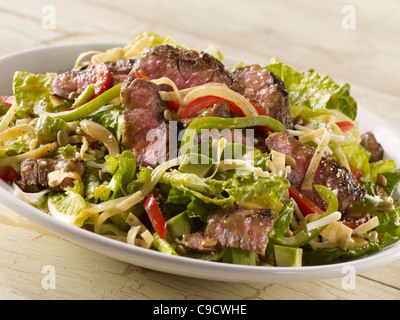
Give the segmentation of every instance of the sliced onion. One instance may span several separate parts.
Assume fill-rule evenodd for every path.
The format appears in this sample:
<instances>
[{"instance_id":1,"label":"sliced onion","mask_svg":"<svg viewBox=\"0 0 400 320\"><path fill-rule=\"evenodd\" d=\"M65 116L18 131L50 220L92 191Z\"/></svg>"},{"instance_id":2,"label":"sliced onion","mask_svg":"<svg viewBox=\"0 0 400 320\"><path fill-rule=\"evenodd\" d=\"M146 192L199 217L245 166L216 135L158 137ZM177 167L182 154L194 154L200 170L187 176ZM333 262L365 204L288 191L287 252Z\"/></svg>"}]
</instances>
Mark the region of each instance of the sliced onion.
<instances>
[{"instance_id":1,"label":"sliced onion","mask_svg":"<svg viewBox=\"0 0 400 320\"><path fill-rule=\"evenodd\" d=\"M89 120L80 120L80 126L84 133L85 133L104 144L109 151L110 156L115 156L119 154L119 146L117 141L111 132L101 125L93 121Z\"/></svg>"}]
</instances>

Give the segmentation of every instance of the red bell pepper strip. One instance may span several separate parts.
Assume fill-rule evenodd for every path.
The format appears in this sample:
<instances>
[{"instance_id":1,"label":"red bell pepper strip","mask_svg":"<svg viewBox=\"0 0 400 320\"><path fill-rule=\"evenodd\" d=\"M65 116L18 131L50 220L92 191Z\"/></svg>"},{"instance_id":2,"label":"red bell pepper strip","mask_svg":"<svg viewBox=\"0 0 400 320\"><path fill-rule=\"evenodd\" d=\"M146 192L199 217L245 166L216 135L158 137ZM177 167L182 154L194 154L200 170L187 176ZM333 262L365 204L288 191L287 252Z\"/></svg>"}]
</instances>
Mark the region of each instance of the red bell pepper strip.
<instances>
[{"instance_id":1,"label":"red bell pepper strip","mask_svg":"<svg viewBox=\"0 0 400 320\"><path fill-rule=\"evenodd\" d=\"M150 79L136 70L135 69L135 74L136 78L140 79L144 79L149 81Z\"/></svg>"},{"instance_id":2,"label":"red bell pepper strip","mask_svg":"<svg viewBox=\"0 0 400 320\"><path fill-rule=\"evenodd\" d=\"M220 102L221 101L226 101L228 102L231 109L232 109L232 107L239 109L241 112L241 109L237 107L234 103L225 99L215 96L209 95L211 96L203 96L195 99L186 105L184 109L182 110L181 117L184 118L188 118L196 116L196 114L200 111L211 107L216 103Z\"/></svg>"},{"instance_id":3,"label":"red bell pepper strip","mask_svg":"<svg viewBox=\"0 0 400 320\"><path fill-rule=\"evenodd\" d=\"M346 132L350 130L354 127L354 123L353 123L349 121L339 121L341 122L336 122L336 125L340 128L342 132Z\"/></svg>"},{"instance_id":4,"label":"red bell pepper strip","mask_svg":"<svg viewBox=\"0 0 400 320\"><path fill-rule=\"evenodd\" d=\"M167 233L167 224L163 216L158 204L157 199L157 194L154 190L146 197L143 204L146 212L153 226L153 227L161 239L166 239Z\"/></svg>"},{"instance_id":5,"label":"red bell pepper strip","mask_svg":"<svg viewBox=\"0 0 400 320\"><path fill-rule=\"evenodd\" d=\"M0 169L0 179L1 179L10 184L18 177L19 173L10 166L6 166L1 168Z\"/></svg>"},{"instance_id":6,"label":"red bell pepper strip","mask_svg":"<svg viewBox=\"0 0 400 320\"><path fill-rule=\"evenodd\" d=\"M305 216L309 214L324 214L324 211L322 210L313 203L310 199L300 192L292 185L291 185L289 189L289 195L296 203L300 210L304 217Z\"/></svg>"},{"instance_id":7,"label":"red bell pepper strip","mask_svg":"<svg viewBox=\"0 0 400 320\"><path fill-rule=\"evenodd\" d=\"M339 222L352 229L354 229L371 219L372 219L372 216L368 215L363 216L358 218L352 218L346 217L342 220L339 221Z\"/></svg>"},{"instance_id":8,"label":"red bell pepper strip","mask_svg":"<svg viewBox=\"0 0 400 320\"><path fill-rule=\"evenodd\" d=\"M233 102L217 96L209 96L205 96L197 98L192 101L187 105L185 107L182 111L181 116L183 118L193 117L200 111L212 107L216 103L221 101L225 101L229 103L230 110L233 114L242 117L246 116L240 108ZM254 103L250 102L256 110L259 115L268 115L265 110L260 107ZM257 128L266 136L272 131L269 127L261 126Z\"/></svg>"}]
</instances>

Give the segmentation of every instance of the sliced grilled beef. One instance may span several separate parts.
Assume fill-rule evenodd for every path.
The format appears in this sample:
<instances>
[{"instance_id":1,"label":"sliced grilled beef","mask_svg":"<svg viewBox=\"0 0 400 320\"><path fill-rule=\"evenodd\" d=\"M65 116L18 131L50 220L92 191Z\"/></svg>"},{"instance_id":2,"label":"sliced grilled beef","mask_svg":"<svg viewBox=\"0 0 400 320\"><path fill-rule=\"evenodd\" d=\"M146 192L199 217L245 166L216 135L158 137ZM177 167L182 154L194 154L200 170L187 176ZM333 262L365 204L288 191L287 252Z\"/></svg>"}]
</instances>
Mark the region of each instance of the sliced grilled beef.
<instances>
[{"instance_id":1,"label":"sliced grilled beef","mask_svg":"<svg viewBox=\"0 0 400 320\"><path fill-rule=\"evenodd\" d=\"M182 238L179 243L187 249L205 253L220 251L223 247L239 248L243 250L249 250L264 256L268 240L269 233L273 226L275 219L273 212L268 209L249 209L234 205L229 209L227 213L221 212L214 213L209 216L206 227L203 233L186 234Z\"/></svg>"},{"instance_id":2,"label":"sliced grilled beef","mask_svg":"<svg viewBox=\"0 0 400 320\"><path fill-rule=\"evenodd\" d=\"M232 72L233 83L232 84L232 89L241 94L248 99L257 101L262 108L272 117L280 121L287 129L291 129L293 126L289 102L289 98L284 84L281 79L269 70L264 68L259 65L252 65L241 67L236 67Z\"/></svg>"},{"instance_id":3,"label":"sliced grilled beef","mask_svg":"<svg viewBox=\"0 0 400 320\"><path fill-rule=\"evenodd\" d=\"M71 96L80 94L88 85L96 83L97 79L97 75L95 69L93 66L84 66L79 68L75 68L69 71L57 75L52 84L51 90L52 94L59 96L65 99L71 99ZM106 64L110 73L110 87L123 82L127 77L133 66L135 59L131 59L129 60L120 60L116 62L107 62Z\"/></svg>"},{"instance_id":4,"label":"sliced grilled beef","mask_svg":"<svg viewBox=\"0 0 400 320\"><path fill-rule=\"evenodd\" d=\"M166 160L167 140L167 124L164 119L164 113L168 106L159 96L159 89L157 85L149 81L142 79L136 79L131 82L124 82L121 91L121 96L122 106L126 109L123 111L124 123L124 127L122 135L122 145L124 149L132 150L135 154L137 165L154 167Z\"/></svg>"},{"instance_id":5,"label":"sliced grilled beef","mask_svg":"<svg viewBox=\"0 0 400 320\"><path fill-rule=\"evenodd\" d=\"M229 86L232 82L230 74L219 60L204 52L200 52L193 50L182 49L173 47L169 45L161 45L150 48L144 52L135 64L134 69L145 76L151 79L157 79L162 77L166 77L174 81L179 89L184 89L208 83L223 83Z\"/></svg>"},{"instance_id":6,"label":"sliced grilled beef","mask_svg":"<svg viewBox=\"0 0 400 320\"><path fill-rule=\"evenodd\" d=\"M22 160L21 165L20 176L14 181L24 192L37 192L44 188L51 188L55 190L62 190L68 187L74 187L74 179L71 177L65 177L57 186L49 186L48 173L60 170L64 172L74 172L81 176L83 175L85 168L85 160L76 158L70 159L54 159L42 158L38 159L32 158Z\"/></svg>"},{"instance_id":7,"label":"sliced grilled beef","mask_svg":"<svg viewBox=\"0 0 400 320\"><path fill-rule=\"evenodd\" d=\"M373 133L369 131L361 135L361 140L360 144L371 154L370 161L371 162L376 162L383 159L384 151L383 147L382 146L377 140Z\"/></svg>"},{"instance_id":8,"label":"sliced grilled beef","mask_svg":"<svg viewBox=\"0 0 400 320\"><path fill-rule=\"evenodd\" d=\"M313 185L321 185L325 186L336 193L338 199L340 212L344 212L348 206L360 200L365 196L366 192L365 188L359 184L352 173L345 167L328 154L324 154L319 164L313 179ZM301 190L301 186L306 174L309 165L315 151L314 148L304 145L292 136L287 130L283 132L273 133L266 140L266 144L268 148L292 157L296 162L296 168L291 170L287 177L293 186L297 188L320 208L323 210L327 210L327 204L319 195L315 188L311 190Z\"/></svg>"}]
</instances>

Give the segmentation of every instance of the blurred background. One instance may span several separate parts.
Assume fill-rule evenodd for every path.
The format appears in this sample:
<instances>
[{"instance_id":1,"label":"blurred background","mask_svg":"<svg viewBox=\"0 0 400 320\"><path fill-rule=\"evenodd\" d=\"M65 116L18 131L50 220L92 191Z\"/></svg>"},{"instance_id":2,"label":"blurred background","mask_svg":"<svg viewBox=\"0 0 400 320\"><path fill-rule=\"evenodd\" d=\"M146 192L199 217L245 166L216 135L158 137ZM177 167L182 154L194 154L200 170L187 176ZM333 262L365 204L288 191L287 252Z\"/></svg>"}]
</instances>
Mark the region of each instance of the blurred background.
<instances>
[{"instance_id":1,"label":"blurred background","mask_svg":"<svg viewBox=\"0 0 400 320\"><path fill-rule=\"evenodd\" d=\"M301 70L315 69L322 74L328 74L339 82L348 82L354 87L353 91L359 103L382 114L394 125L400 121L399 102L391 96L399 97L400 81L398 74L400 67L400 2L396 0L338 0L328 1L306 0L205 0L201 1L183 0L112 0L63 1L59 0L18 0L10 1L0 0L0 56L31 48L55 44L114 41L126 44L145 31L155 32L163 36L169 36L177 42L198 49L205 49L210 43L218 45L224 55L266 64L273 56ZM379 101L373 101L374 95L380 95ZM374 91L364 91L365 87ZM388 115L395 108L395 113Z\"/></svg>"}]
</instances>

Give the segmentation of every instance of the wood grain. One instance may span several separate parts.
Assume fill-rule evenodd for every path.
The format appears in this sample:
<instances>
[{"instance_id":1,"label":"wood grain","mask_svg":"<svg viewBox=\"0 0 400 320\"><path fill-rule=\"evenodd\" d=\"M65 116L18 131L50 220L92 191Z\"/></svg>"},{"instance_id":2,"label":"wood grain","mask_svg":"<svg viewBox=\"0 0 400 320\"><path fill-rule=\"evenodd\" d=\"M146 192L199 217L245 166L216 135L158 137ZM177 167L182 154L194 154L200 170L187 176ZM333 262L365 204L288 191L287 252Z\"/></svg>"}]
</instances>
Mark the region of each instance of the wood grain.
<instances>
[{"instance_id":1,"label":"wood grain","mask_svg":"<svg viewBox=\"0 0 400 320\"><path fill-rule=\"evenodd\" d=\"M144 31L151 31L170 36L178 42L199 49L205 49L210 43L217 44L224 55L266 64L274 56L302 70L315 69L322 74L328 74L341 83L347 82L352 85L352 93L360 105L374 112L397 129L400 121L400 78L397 74L400 69L400 3L394 0L382 2L373 0L349 1L283 0L279 1L251 0L156 1L92 0L88 1L34 0L0 0L0 56L32 48L55 44L120 41L128 43ZM400 296L400 261L357 276L354 289L343 289L343 278L314 281L279 283L237 283L199 280L166 274L133 266L88 250L63 239L0 205L0 299L191 299L195 300L210 299L273 300L293 299L398 300ZM342 10L345 5L352 5L356 14L356 29L344 29L342 23L344 16ZM55 289L44 289L42 283L46 274L41 271L48 265L55 267ZM46 14L43 10L50 5L56 10L55 30L44 28L43 24Z\"/></svg>"}]
</instances>

